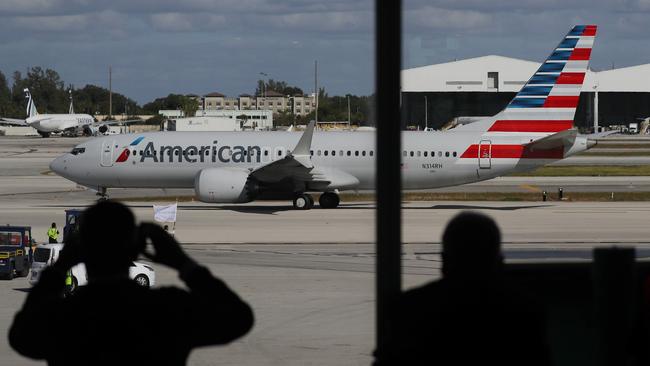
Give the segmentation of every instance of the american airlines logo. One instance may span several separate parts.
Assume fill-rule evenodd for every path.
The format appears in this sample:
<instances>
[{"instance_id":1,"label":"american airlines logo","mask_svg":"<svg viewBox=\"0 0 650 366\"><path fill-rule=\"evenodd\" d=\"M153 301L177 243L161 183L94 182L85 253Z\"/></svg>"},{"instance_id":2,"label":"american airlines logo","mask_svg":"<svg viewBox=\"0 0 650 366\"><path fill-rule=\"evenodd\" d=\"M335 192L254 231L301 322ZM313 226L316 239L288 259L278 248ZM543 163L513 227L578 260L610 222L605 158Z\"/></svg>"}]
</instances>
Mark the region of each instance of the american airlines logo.
<instances>
[{"instance_id":1,"label":"american airlines logo","mask_svg":"<svg viewBox=\"0 0 650 366\"><path fill-rule=\"evenodd\" d=\"M140 159L141 164L149 159L155 163L161 163L186 162L190 163L205 162L242 163L261 162L262 148L256 145L250 146L231 146L227 145L219 146L216 140L210 145L200 145L202 146L191 145L184 147L177 145L161 145L157 147L153 142L148 142L141 154ZM269 151L265 148L265 154L268 155ZM127 153L125 161L129 153Z\"/></svg>"}]
</instances>

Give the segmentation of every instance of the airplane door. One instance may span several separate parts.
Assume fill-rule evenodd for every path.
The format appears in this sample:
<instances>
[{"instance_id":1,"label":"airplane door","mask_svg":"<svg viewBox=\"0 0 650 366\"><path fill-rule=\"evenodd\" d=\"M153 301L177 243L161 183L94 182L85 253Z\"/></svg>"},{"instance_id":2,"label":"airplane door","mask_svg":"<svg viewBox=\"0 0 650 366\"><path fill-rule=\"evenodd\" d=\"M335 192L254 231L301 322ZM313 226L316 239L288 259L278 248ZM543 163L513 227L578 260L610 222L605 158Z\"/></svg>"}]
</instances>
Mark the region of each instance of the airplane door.
<instances>
[{"instance_id":1,"label":"airplane door","mask_svg":"<svg viewBox=\"0 0 650 366\"><path fill-rule=\"evenodd\" d=\"M478 153L478 160L480 169L491 169L491 140L481 140L479 144Z\"/></svg>"},{"instance_id":2,"label":"airplane door","mask_svg":"<svg viewBox=\"0 0 650 366\"><path fill-rule=\"evenodd\" d=\"M115 143L114 141L106 141L102 143L101 152L101 166L108 167L112 166L114 162L113 155L113 154Z\"/></svg>"}]
</instances>

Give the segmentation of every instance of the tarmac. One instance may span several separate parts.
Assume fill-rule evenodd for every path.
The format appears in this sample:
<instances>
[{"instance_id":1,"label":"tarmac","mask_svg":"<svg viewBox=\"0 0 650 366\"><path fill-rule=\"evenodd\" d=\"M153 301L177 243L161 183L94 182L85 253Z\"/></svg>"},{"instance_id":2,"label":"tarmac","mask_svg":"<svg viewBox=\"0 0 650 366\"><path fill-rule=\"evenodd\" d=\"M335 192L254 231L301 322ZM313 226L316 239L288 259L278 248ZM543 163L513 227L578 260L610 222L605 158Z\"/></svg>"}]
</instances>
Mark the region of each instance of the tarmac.
<instances>
[{"instance_id":1,"label":"tarmac","mask_svg":"<svg viewBox=\"0 0 650 366\"><path fill-rule=\"evenodd\" d=\"M174 232L188 253L222 279L254 307L256 326L247 336L227 346L202 348L193 351L188 365L369 365L374 347L374 309L375 303L374 206L373 202L343 202L339 209L300 211L292 210L289 202L255 202L243 205L212 205L195 202L181 202ZM507 261L587 260L593 247L628 246L637 248L638 257L650 257L649 231L650 203L642 202L407 202L403 208L403 288L410 288L438 278L440 274L440 237L446 223L453 215L465 209L481 211L495 218L502 230ZM0 223L32 225L36 241L44 242L46 229L54 220L61 227L64 222L64 209L89 206L96 198L93 193L47 172L47 165L54 156L69 149L76 139L36 139L32 141L0 138ZM14 313L19 309L29 289L27 279L19 278L12 281L0 281L0 333L6 334ZM3 336L0 340L0 365L37 365L45 363L28 360L12 352ZM158 286L182 285L175 272L155 264ZM153 218L152 202L128 202L140 222ZM137 193L118 191L115 195L178 194L157 190L145 190ZM612 181L579 179L586 188L595 185L618 185ZM633 184L650 186L650 180L644 177ZM34 346L43 341L34 329ZM527 183L511 179L508 184L515 186ZM481 187L500 186L492 180ZM106 222L107 230L112 230L111 223Z\"/></svg>"}]
</instances>

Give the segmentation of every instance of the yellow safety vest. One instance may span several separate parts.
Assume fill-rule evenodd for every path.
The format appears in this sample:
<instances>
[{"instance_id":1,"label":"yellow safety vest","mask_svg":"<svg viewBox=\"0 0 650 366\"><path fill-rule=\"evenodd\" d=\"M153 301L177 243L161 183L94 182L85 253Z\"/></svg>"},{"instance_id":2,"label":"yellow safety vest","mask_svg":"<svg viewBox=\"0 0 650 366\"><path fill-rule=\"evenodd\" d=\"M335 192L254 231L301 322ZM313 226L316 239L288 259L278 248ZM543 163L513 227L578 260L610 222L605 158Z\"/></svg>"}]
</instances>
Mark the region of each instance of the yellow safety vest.
<instances>
[{"instance_id":1,"label":"yellow safety vest","mask_svg":"<svg viewBox=\"0 0 650 366\"><path fill-rule=\"evenodd\" d=\"M67 286L72 286L72 284L73 284L71 271L67 271L66 273L65 284Z\"/></svg>"},{"instance_id":2,"label":"yellow safety vest","mask_svg":"<svg viewBox=\"0 0 650 366\"><path fill-rule=\"evenodd\" d=\"M49 237L56 240L58 239L58 235L59 233L57 229L55 228L50 228L47 233L48 237Z\"/></svg>"}]
</instances>

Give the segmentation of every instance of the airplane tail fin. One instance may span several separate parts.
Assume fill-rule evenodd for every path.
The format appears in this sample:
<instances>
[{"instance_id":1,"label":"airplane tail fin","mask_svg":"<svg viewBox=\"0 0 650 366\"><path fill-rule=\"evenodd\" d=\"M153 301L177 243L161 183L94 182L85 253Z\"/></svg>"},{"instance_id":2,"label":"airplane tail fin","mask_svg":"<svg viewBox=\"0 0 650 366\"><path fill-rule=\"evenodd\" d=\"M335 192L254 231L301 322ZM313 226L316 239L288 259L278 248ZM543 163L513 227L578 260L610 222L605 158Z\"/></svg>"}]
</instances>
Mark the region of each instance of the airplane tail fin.
<instances>
[{"instance_id":1,"label":"airplane tail fin","mask_svg":"<svg viewBox=\"0 0 650 366\"><path fill-rule=\"evenodd\" d=\"M25 88L24 91L25 92L25 96L28 100L26 111L27 118L34 117L32 116L38 115L38 114L34 101L30 92L28 88Z\"/></svg>"},{"instance_id":2,"label":"airplane tail fin","mask_svg":"<svg viewBox=\"0 0 650 366\"><path fill-rule=\"evenodd\" d=\"M479 122L467 125L467 127L480 128L488 132L506 133L511 132L549 134L555 133L573 128L573 121L583 83L588 66L597 29L597 25L578 25L573 27L551 54L517 94L507 107L495 116Z\"/></svg>"}]
</instances>

